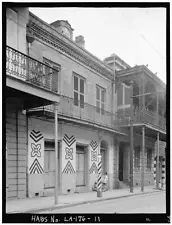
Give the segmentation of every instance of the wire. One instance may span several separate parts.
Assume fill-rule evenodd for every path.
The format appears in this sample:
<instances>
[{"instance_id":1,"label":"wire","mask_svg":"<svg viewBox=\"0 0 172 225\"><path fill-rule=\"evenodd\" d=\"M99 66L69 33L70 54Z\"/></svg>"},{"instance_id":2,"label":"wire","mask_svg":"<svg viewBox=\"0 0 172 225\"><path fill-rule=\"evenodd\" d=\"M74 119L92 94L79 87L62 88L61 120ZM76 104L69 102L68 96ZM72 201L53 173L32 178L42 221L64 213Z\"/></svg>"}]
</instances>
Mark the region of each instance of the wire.
<instances>
[{"instance_id":1,"label":"wire","mask_svg":"<svg viewBox=\"0 0 172 225\"><path fill-rule=\"evenodd\" d=\"M135 29L139 34L152 48L164 61L165 59L164 57L153 45L145 36L146 35L143 35L135 25L125 16L124 12L121 11L121 15L126 19L129 24L135 28Z\"/></svg>"}]
</instances>

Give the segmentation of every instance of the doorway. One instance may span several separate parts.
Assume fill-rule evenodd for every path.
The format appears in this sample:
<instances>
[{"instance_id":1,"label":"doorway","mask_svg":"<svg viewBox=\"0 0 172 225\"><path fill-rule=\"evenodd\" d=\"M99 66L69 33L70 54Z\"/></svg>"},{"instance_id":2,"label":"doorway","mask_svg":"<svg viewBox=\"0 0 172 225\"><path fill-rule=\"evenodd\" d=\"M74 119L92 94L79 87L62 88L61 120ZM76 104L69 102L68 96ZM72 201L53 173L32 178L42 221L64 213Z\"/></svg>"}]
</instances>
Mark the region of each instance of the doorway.
<instances>
[{"instance_id":1,"label":"doorway","mask_svg":"<svg viewBox=\"0 0 172 225\"><path fill-rule=\"evenodd\" d=\"M101 147L100 153L101 151L101 155L102 169L102 176L106 174L104 173L107 172L106 169L106 162L105 164L106 160L105 162L106 158L105 159L106 155L106 149L102 148Z\"/></svg>"},{"instance_id":2,"label":"doorway","mask_svg":"<svg viewBox=\"0 0 172 225\"><path fill-rule=\"evenodd\" d=\"M123 181L123 169L124 155L123 148L122 144L120 144L119 149L119 171L118 169L119 173L118 176L120 181Z\"/></svg>"},{"instance_id":3,"label":"doorway","mask_svg":"<svg viewBox=\"0 0 172 225\"><path fill-rule=\"evenodd\" d=\"M55 142L53 141L46 141L45 143L44 160L44 187L45 189L49 189L53 188L54 190L55 184ZM58 184L60 189L60 156L59 151L60 153L60 143L58 143Z\"/></svg>"},{"instance_id":4,"label":"doorway","mask_svg":"<svg viewBox=\"0 0 172 225\"><path fill-rule=\"evenodd\" d=\"M85 183L85 166L86 168L85 163L85 151L84 146L76 146L76 187L79 187L87 185Z\"/></svg>"}]
</instances>

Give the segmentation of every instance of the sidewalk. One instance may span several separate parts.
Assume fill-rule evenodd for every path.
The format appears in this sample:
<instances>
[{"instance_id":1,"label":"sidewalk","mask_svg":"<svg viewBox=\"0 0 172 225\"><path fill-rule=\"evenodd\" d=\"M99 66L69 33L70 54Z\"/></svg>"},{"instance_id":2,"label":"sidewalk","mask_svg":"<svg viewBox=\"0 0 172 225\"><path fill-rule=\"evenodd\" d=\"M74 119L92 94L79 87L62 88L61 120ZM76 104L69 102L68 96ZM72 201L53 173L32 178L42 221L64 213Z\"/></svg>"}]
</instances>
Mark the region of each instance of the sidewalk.
<instances>
[{"instance_id":1,"label":"sidewalk","mask_svg":"<svg viewBox=\"0 0 172 225\"><path fill-rule=\"evenodd\" d=\"M60 195L58 198L58 205L54 205L54 197L39 197L22 199L8 200L6 203L6 213L31 213L42 212L40 211L51 209L68 207L73 205L84 204L90 202L94 202L113 199L118 198L127 197L131 196L136 195L146 194L155 192L159 192L162 190L158 190L154 189L154 186L147 186L144 188L144 192L141 192L141 188L140 187L134 188L134 193L130 193L129 189L115 189L104 192L103 193L103 197L97 197L97 192L77 193L65 195Z\"/></svg>"}]
</instances>

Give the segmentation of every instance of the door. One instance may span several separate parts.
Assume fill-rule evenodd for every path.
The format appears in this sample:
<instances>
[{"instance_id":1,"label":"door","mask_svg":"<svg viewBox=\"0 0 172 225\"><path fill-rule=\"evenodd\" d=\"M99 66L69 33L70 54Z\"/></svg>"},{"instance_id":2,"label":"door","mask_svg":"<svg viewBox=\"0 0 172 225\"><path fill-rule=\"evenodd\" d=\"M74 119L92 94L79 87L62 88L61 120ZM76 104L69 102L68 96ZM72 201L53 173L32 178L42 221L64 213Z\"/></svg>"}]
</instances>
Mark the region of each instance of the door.
<instances>
[{"instance_id":1,"label":"door","mask_svg":"<svg viewBox=\"0 0 172 225\"><path fill-rule=\"evenodd\" d=\"M107 172L105 168L105 156L106 150L105 149L101 149L101 158L102 164L102 168L101 172L102 170L102 175L105 175L105 172Z\"/></svg>"},{"instance_id":2,"label":"door","mask_svg":"<svg viewBox=\"0 0 172 225\"><path fill-rule=\"evenodd\" d=\"M44 188L54 188L55 186L55 143L53 142L45 142L44 160ZM59 153L58 155L58 174L60 174L59 168L60 170L59 159ZM58 153L60 152L59 149L60 145L58 143ZM58 175L58 181L60 181L60 177ZM60 186L59 182L58 183Z\"/></svg>"},{"instance_id":3,"label":"door","mask_svg":"<svg viewBox=\"0 0 172 225\"><path fill-rule=\"evenodd\" d=\"M76 147L76 184L77 188L79 186L85 186L85 156L84 147Z\"/></svg>"},{"instance_id":4,"label":"door","mask_svg":"<svg viewBox=\"0 0 172 225\"><path fill-rule=\"evenodd\" d=\"M123 181L123 149L120 148L119 151L119 180L122 181Z\"/></svg>"}]
</instances>

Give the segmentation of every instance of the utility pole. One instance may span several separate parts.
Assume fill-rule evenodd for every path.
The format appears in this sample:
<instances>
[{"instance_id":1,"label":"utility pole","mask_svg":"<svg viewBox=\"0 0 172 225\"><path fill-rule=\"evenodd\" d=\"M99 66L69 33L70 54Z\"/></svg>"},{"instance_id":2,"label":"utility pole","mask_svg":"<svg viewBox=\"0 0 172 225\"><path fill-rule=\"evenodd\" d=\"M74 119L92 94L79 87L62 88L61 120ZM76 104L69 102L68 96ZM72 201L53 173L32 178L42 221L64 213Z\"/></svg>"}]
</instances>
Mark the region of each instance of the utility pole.
<instances>
[{"instance_id":1,"label":"utility pole","mask_svg":"<svg viewBox=\"0 0 172 225\"><path fill-rule=\"evenodd\" d=\"M134 193L133 192L133 97L132 99L133 93L133 81L131 81L131 102L130 100L131 104L131 108L130 123L130 192Z\"/></svg>"},{"instance_id":2,"label":"utility pole","mask_svg":"<svg viewBox=\"0 0 172 225\"><path fill-rule=\"evenodd\" d=\"M54 107L55 119L55 191L54 195L55 199L55 205L59 204L58 203L58 113L57 115L58 111L58 107L57 109L58 104L56 103L54 103Z\"/></svg>"}]
</instances>

